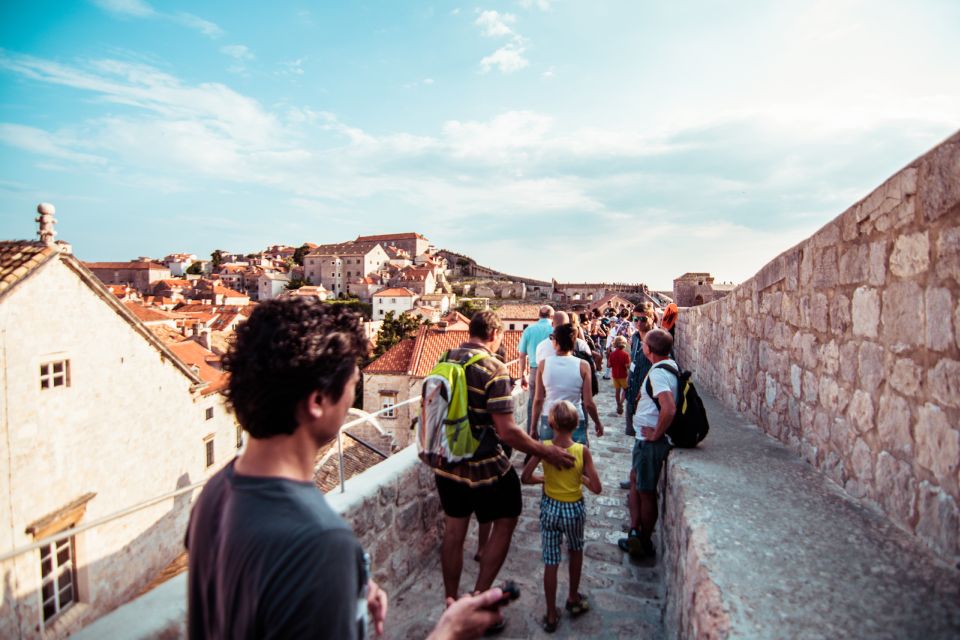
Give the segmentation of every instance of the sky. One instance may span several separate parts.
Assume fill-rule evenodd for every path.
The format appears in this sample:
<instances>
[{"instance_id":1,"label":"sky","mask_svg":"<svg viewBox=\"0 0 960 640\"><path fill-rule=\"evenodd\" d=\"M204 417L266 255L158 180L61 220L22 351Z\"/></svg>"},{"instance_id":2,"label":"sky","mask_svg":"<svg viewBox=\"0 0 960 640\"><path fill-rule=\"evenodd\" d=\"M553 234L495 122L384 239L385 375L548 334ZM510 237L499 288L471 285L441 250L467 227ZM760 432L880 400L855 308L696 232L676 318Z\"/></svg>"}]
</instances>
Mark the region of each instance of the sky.
<instances>
[{"instance_id":1,"label":"sky","mask_svg":"<svg viewBox=\"0 0 960 640\"><path fill-rule=\"evenodd\" d=\"M275 244L328 243L370 234L415 231L446 248L508 273L563 282L642 282L663 290L686 271L710 271L718 281L740 282L842 212L909 162L960 128L960 1L847 0L770 2L766 0L517 0L497 2L313 2L109 0L4 0L0 5L0 239L34 238L37 202L56 204L59 234L83 260L121 260L183 252L206 256L215 249L250 252Z\"/></svg>"}]
</instances>

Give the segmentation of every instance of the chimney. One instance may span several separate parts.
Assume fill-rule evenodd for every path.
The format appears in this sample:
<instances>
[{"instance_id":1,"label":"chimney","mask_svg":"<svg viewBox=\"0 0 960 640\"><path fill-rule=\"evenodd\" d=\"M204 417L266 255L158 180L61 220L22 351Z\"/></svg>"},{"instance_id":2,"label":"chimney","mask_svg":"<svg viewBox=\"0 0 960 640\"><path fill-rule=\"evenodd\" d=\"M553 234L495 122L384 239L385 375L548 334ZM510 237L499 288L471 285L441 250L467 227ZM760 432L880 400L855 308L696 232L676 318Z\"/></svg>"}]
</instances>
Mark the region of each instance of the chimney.
<instances>
[{"instance_id":1,"label":"chimney","mask_svg":"<svg viewBox=\"0 0 960 640\"><path fill-rule=\"evenodd\" d=\"M40 203L37 207L38 216L35 221L39 223L38 235L40 239L46 246L51 247L55 245L54 238L57 234L54 228L54 226L57 221L54 216L56 210L53 204L47 203Z\"/></svg>"}]
</instances>

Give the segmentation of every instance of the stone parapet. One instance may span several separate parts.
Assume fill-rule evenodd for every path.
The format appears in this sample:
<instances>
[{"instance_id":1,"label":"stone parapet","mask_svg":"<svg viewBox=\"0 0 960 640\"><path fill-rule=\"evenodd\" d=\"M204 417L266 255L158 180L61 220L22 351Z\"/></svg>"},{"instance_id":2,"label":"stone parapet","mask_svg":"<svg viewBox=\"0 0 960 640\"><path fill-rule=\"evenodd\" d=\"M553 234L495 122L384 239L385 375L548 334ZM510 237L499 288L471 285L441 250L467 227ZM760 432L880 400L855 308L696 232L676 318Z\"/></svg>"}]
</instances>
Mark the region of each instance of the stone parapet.
<instances>
[{"instance_id":1,"label":"stone parapet","mask_svg":"<svg viewBox=\"0 0 960 640\"><path fill-rule=\"evenodd\" d=\"M835 484L737 414L704 393L704 400L712 422L709 437L696 449L671 451L662 488L664 504L660 535L666 585L665 627L670 638L956 638L960 633L960 572L940 562L925 546L877 512L850 499Z\"/></svg>"},{"instance_id":2,"label":"stone parapet","mask_svg":"<svg viewBox=\"0 0 960 640\"><path fill-rule=\"evenodd\" d=\"M681 309L677 332L677 351L681 366L694 370L697 383L713 392L723 403L748 415L767 433L782 441L858 500L878 508L896 524L918 538L951 564L960 559L960 246L960 132L909 165L806 240L781 254L722 300L699 307Z\"/></svg>"}]
</instances>

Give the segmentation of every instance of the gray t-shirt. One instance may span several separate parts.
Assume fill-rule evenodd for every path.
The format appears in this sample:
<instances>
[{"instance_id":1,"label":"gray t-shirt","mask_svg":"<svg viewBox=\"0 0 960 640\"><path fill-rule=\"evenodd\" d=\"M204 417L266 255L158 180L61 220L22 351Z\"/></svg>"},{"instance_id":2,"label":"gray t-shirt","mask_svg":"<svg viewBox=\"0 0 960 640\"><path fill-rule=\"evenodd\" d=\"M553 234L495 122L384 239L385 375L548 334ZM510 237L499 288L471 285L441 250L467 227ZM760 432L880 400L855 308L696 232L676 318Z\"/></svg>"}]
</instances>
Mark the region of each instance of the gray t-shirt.
<instances>
[{"instance_id":1,"label":"gray t-shirt","mask_svg":"<svg viewBox=\"0 0 960 640\"><path fill-rule=\"evenodd\" d=\"M188 630L190 638L309 638L357 639L365 636L367 568L364 553L350 527L330 508L321 492L312 483L276 478L244 476L234 472L234 460L210 479L192 509L186 540L189 556Z\"/></svg>"}]
</instances>

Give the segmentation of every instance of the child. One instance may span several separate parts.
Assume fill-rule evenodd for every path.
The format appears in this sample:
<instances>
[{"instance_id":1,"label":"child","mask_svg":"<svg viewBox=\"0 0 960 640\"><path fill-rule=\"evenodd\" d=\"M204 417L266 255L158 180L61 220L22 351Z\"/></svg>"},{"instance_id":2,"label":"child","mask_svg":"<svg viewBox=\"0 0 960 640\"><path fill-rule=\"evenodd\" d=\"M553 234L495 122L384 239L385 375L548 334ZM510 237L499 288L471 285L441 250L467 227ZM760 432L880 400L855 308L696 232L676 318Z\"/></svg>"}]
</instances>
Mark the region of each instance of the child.
<instances>
[{"instance_id":1,"label":"child","mask_svg":"<svg viewBox=\"0 0 960 640\"><path fill-rule=\"evenodd\" d=\"M627 386L627 375L630 363L630 355L626 352L627 342L625 337L621 336L617 336L613 343L614 349L608 358L608 362L611 368L616 397L617 409L617 415L623 415L623 403Z\"/></svg>"},{"instance_id":2,"label":"child","mask_svg":"<svg viewBox=\"0 0 960 640\"><path fill-rule=\"evenodd\" d=\"M532 455L524 468L521 479L524 484L544 484L541 502L540 524L544 567L544 588L548 613L542 619L543 629L548 633L555 632L559 619L556 603L558 566L561 559L560 547L563 536L566 534L569 552L569 593L565 607L573 618L589 611L589 599L578 592L583 556L585 511L581 483L597 495L601 492L601 483L588 448L572 441L572 434L579 424L580 418L577 408L570 401L560 401L549 410L548 421L554 432L553 444L567 450L577 461L570 469L560 469L545 462L543 476L533 474L541 459Z\"/></svg>"}]
</instances>

